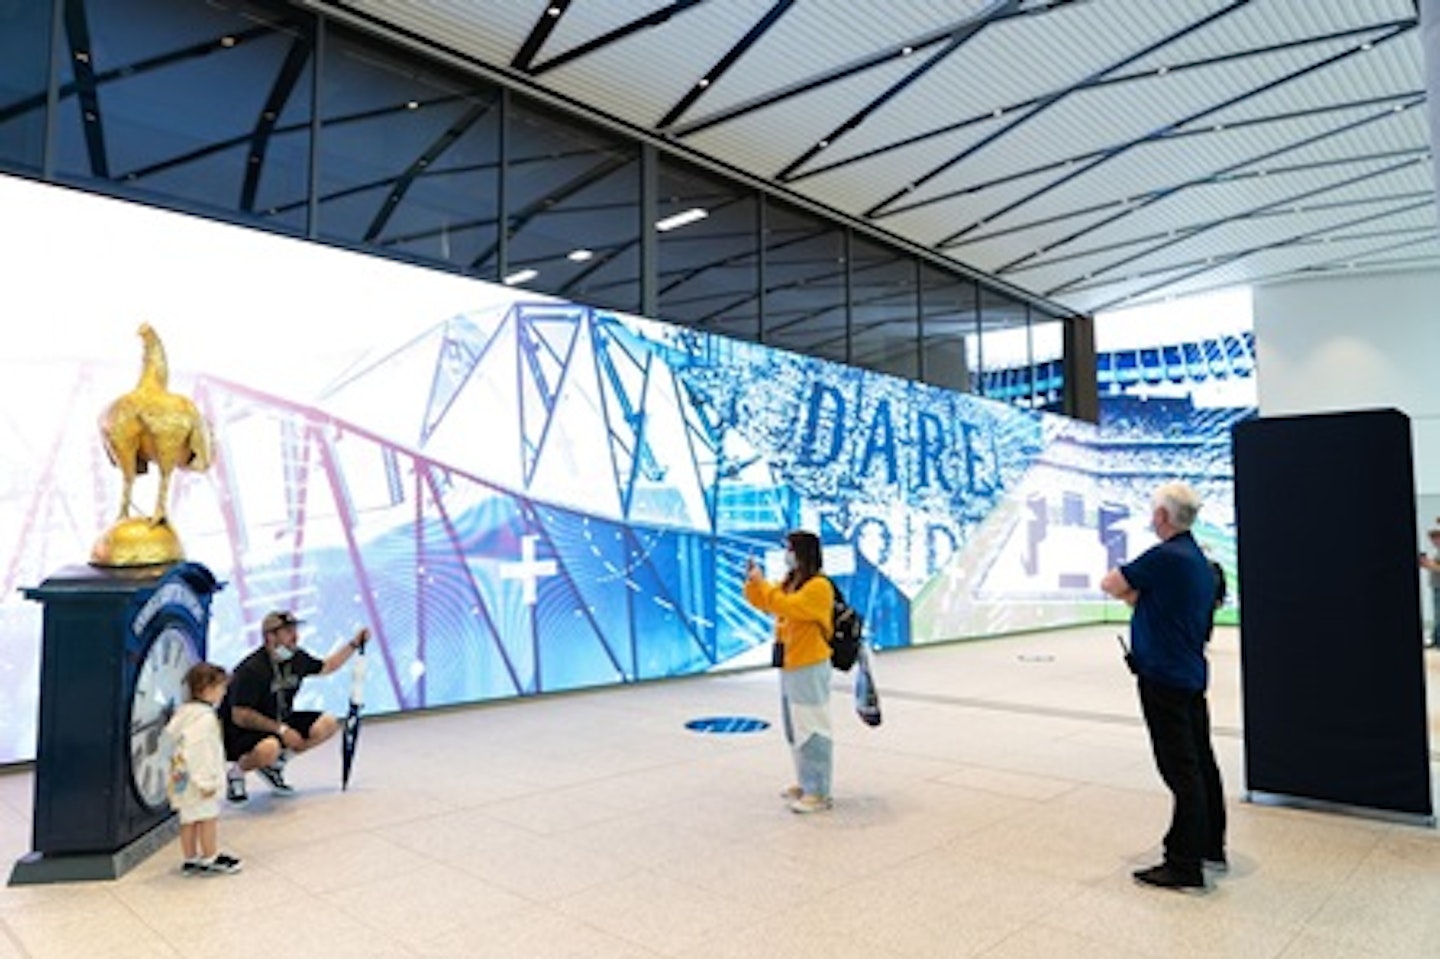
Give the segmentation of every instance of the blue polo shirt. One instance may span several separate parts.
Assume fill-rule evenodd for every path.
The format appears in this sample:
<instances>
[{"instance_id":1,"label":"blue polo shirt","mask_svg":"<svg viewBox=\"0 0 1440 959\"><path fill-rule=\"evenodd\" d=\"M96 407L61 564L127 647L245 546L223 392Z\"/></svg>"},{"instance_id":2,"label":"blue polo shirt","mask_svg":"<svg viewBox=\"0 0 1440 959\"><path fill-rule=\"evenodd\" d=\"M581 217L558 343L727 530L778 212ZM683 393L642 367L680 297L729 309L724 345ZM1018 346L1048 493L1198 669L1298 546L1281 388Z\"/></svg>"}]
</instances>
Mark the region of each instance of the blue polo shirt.
<instances>
[{"instance_id":1,"label":"blue polo shirt","mask_svg":"<svg viewBox=\"0 0 1440 959\"><path fill-rule=\"evenodd\" d=\"M1119 568L1127 583L1140 592L1131 620L1132 657L1138 674L1160 684L1193 691L1205 690L1209 678L1204 650L1210 629L1216 586L1213 569L1188 530L1150 548L1134 561Z\"/></svg>"}]
</instances>

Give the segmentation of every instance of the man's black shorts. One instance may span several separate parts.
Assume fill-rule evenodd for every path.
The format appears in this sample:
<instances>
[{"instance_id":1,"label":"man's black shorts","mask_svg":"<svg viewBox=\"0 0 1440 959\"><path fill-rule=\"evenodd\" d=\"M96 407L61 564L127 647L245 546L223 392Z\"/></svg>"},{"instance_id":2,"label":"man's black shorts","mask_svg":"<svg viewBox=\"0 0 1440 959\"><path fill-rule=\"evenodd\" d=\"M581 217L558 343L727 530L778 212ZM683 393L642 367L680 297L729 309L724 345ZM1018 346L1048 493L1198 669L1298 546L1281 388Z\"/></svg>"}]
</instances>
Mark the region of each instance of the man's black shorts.
<instances>
[{"instance_id":1,"label":"man's black shorts","mask_svg":"<svg viewBox=\"0 0 1440 959\"><path fill-rule=\"evenodd\" d=\"M226 757L231 761L235 761L250 751L267 738L279 738L276 733L244 729L227 722L224 725L224 737ZM292 713L284 722L308 739L311 727L323 713L316 711L301 711Z\"/></svg>"}]
</instances>

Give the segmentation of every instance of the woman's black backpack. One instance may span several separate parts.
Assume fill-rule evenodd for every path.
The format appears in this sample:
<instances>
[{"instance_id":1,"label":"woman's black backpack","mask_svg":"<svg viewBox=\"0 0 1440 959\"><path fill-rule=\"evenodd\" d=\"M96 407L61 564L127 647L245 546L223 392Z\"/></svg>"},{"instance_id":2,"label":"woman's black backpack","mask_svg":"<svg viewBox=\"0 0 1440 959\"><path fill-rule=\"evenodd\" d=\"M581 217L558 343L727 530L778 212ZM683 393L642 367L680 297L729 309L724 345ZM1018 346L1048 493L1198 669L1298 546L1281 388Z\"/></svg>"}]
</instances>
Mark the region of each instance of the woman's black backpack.
<instances>
[{"instance_id":1,"label":"woman's black backpack","mask_svg":"<svg viewBox=\"0 0 1440 959\"><path fill-rule=\"evenodd\" d=\"M834 631L829 641L832 650L831 661L833 667L842 671L849 671L854 665L859 655L860 646L863 640L864 617L848 603L838 586L831 580L831 584L834 594L833 617Z\"/></svg>"}]
</instances>

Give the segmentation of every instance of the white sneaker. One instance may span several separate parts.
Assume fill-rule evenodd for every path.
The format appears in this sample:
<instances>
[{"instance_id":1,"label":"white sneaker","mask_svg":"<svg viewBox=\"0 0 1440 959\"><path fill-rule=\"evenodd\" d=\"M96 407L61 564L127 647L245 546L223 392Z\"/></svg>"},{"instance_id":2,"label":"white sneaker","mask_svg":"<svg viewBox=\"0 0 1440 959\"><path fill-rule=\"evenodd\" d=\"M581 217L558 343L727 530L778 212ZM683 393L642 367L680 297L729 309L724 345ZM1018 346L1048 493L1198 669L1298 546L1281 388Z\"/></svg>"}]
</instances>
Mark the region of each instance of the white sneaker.
<instances>
[{"instance_id":1,"label":"white sneaker","mask_svg":"<svg viewBox=\"0 0 1440 959\"><path fill-rule=\"evenodd\" d=\"M236 765L232 765L227 772L227 779L226 798L230 803L241 804L248 801L248 795L245 782L245 773Z\"/></svg>"},{"instance_id":2,"label":"white sneaker","mask_svg":"<svg viewBox=\"0 0 1440 959\"><path fill-rule=\"evenodd\" d=\"M824 811L831 809L834 801L829 797L824 797L816 795L804 795L789 804L790 811L800 814L806 814Z\"/></svg>"}]
</instances>

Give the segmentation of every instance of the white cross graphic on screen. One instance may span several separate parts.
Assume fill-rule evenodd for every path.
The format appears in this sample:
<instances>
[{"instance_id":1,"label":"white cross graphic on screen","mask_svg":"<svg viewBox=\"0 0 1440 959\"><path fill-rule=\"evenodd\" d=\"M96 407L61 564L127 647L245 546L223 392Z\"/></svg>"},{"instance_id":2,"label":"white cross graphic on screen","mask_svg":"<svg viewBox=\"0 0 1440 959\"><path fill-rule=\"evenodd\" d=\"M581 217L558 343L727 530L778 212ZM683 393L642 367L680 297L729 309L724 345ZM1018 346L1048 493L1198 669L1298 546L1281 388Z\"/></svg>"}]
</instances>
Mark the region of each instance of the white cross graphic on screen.
<instances>
[{"instance_id":1,"label":"white cross graphic on screen","mask_svg":"<svg viewBox=\"0 0 1440 959\"><path fill-rule=\"evenodd\" d=\"M542 576L554 576L557 572L557 566L554 560L535 560L536 535L527 535L522 537L521 546L521 560L516 563L500 564L500 574L502 579L523 580L523 601L528 606L534 606L537 597L536 592L538 578Z\"/></svg>"}]
</instances>

